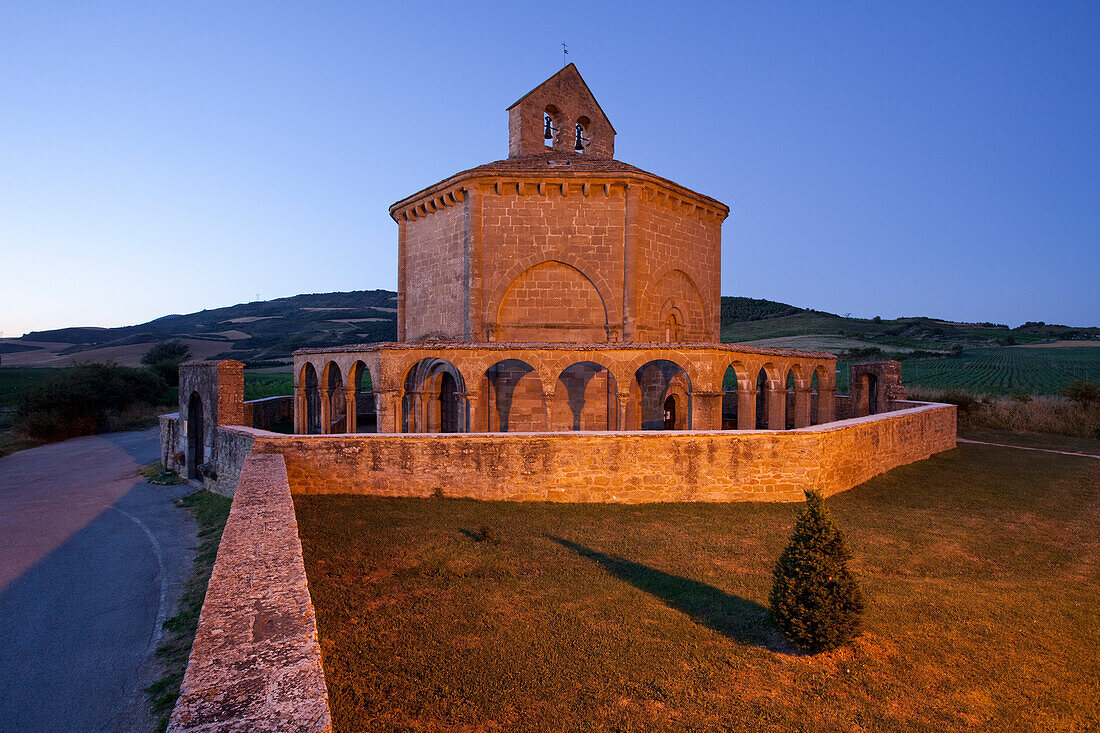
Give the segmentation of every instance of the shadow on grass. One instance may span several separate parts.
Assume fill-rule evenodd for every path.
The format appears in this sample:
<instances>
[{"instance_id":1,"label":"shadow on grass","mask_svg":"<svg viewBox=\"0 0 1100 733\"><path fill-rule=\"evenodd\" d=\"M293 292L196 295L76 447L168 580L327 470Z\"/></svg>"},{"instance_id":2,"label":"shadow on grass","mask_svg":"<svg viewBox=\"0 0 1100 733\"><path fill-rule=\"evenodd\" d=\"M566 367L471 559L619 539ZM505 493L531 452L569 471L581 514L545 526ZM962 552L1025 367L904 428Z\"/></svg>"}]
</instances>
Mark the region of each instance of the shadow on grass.
<instances>
[{"instance_id":1,"label":"shadow on grass","mask_svg":"<svg viewBox=\"0 0 1100 733\"><path fill-rule=\"evenodd\" d=\"M636 562L604 554L583 545L547 534L548 539L599 565L616 577L657 598L670 607L688 615L695 622L716 631L741 644L764 647L773 652L791 655L798 654L768 622L768 609L757 603L726 592L704 583L666 573Z\"/></svg>"}]
</instances>

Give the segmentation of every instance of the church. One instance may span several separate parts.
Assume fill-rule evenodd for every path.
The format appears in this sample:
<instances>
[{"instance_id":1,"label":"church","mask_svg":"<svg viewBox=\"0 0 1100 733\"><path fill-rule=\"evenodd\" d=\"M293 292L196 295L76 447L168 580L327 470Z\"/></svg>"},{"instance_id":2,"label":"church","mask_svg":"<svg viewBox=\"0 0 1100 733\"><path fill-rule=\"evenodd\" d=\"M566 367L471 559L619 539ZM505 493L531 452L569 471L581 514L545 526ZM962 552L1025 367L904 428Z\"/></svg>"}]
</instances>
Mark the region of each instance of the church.
<instances>
[{"instance_id":1,"label":"church","mask_svg":"<svg viewBox=\"0 0 1100 733\"><path fill-rule=\"evenodd\" d=\"M508 158L452 175L391 205L390 214L398 226L398 342L295 352L295 431L300 434L692 430L799 428L835 420L835 357L828 353L720 344L721 229L730 209L724 203L614 158L616 130L574 65L569 64L508 107ZM869 389L857 411L873 412L875 389Z\"/></svg>"}]
</instances>

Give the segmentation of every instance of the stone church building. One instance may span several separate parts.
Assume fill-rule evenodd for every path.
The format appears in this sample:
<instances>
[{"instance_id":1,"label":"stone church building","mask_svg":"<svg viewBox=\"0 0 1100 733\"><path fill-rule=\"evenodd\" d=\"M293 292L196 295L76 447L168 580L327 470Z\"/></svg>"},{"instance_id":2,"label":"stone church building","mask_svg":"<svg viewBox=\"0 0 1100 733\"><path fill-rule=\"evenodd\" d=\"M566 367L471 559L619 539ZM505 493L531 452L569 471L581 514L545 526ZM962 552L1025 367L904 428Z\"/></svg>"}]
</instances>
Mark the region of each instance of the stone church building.
<instances>
[{"instance_id":1,"label":"stone church building","mask_svg":"<svg viewBox=\"0 0 1100 733\"><path fill-rule=\"evenodd\" d=\"M398 226L398 343L298 351L295 355L296 431L303 434L378 432L525 432L585 430L798 428L835 419L835 356L826 353L731 346L720 344L721 227L730 210L724 203L614 158L615 128L572 63L509 106L509 157L450 176L392 205L389 212Z\"/></svg>"}]
</instances>

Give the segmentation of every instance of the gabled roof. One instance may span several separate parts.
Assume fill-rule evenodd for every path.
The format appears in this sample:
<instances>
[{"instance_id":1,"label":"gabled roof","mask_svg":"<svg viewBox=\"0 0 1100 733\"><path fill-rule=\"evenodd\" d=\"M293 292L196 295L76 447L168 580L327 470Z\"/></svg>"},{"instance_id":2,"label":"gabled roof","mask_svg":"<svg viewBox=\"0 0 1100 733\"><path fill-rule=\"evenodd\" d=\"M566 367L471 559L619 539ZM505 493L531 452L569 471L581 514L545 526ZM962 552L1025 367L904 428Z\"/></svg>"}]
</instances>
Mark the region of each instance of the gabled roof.
<instances>
[{"instance_id":1,"label":"gabled roof","mask_svg":"<svg viewBox=\"0 0 1100 733\"><path fill-rule=\"evenodd\" d=\"M579 81L584 90L588 95L593 103L607 121L613 133L617 134L609 118L581 75L573 62L567 65L539 85L528 92L507 108L507 110L511 110L537 91L562 77L572 77Z\"/></svg>"}]
</instances>

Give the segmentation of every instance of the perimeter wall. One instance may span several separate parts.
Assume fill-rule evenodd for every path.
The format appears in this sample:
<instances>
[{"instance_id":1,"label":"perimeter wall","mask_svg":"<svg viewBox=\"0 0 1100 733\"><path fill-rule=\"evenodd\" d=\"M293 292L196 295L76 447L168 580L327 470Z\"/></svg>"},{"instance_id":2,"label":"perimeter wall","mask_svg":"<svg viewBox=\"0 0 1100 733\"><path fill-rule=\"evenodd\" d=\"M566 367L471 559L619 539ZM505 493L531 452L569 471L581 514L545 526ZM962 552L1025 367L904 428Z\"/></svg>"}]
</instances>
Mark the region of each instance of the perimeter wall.
<instances>
[{"instance_id":1,"label":"perimeter wall","mask_svg":"<svg viewBox=\"0 0 1100 733\"><path fill-rule=\"evenodd\" d=\"M909 402L892 412L788 431L594 432L472 434L383 434L284 436L248 428L224 427L218 431L234 435L234 443L253 439L252 452L284 455L291 490L297 494L341 493L402 497L429 497L441 490L445 496L487 500L604 502L633 503L663 501L802 501L804 489L816 488L826 495L843 491L887 470L956 447L956 408L952 405Z\"/></svg>"}]
</instances>

